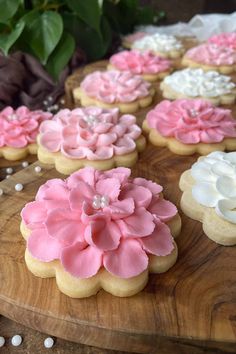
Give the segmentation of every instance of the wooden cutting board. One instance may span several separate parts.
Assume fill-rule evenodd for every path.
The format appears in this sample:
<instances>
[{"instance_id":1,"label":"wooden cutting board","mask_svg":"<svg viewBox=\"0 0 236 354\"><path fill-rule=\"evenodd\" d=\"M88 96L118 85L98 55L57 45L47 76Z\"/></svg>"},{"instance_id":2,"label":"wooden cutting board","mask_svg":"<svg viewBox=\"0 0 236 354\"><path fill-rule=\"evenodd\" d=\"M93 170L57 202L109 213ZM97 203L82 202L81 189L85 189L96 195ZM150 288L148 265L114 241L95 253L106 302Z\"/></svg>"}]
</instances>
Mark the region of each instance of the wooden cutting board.
<instances>
[{"instance_id":1,"label":"wooden cutting board","mask_svg":"<svg viewBox=\"0 0 236 354\"><path fill-rule=\"evenodd\" d=\"M99 347L141 353L203 353L207 347L211 353L221 352L236 353L236 247L223 247L213 242L204 235L201 224L186 217L180 212L183 224L182 232L178 239L179 257L176 265L165 274L150 276L147 287L140 293L130 298L117 298L103 291L87 299L72 299L59 292L54 279L41 279L34 276L27 270L24 261L25 242L19 232L20 212L25 203L32 201L40 185L50 178L63 177L50 165L43 165L37 162L15 174L8 179L0 182L0 186L4 191L4 195L0 197L0 313L5 316L35 329L69 340ZM139 161L132 170L132 176L141 176L157 182L164 186L164 195L178 206L181 194L178 185L179 178L182 172L190 167L199 155L183 157L172 154L166 149L161 149L148 145L147 149L142 153ZM85 73L96 68L94 64L79 71L82 78ZM15 192L14 187L15 183L24 183L23 192ZM143 119L148 109L137 113L139 124ZM42 166L42 171L39 175L33 170L36 165ZM159 93L154 102L161 101Z\"/></svg>"}]
</instances>

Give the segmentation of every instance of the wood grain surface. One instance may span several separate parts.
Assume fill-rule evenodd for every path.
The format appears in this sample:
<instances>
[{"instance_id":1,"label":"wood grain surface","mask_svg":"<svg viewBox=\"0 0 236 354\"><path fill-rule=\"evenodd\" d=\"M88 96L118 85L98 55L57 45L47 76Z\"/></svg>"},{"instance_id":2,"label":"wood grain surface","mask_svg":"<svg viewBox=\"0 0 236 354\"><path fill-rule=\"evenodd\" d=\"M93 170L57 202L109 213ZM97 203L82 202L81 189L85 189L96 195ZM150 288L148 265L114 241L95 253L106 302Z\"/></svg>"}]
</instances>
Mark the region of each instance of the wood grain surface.
<instances>
[{"instance_id":1,"label":"wood grain surface","mask_svg":"<svg viewBox=\"0 0 236 354\"><path fill-rule=\"evenodd\" d=\"M175 266L165 274L151 275L147 286L142 292L131 298L117 298L103 291L87 299L72 299L60 293L55 284L55 279L38 279L27 270L24 261L25 242L19 233L20 212L25 203L33 199L40 185L50 178L62 177L52 166L40 164L43 168L40 174L34 173L34 166L40 163L36 162L0 183L5 193L0 200L0 313L29 327L69 340L98 347L140 353L170 353L193 354L206 352L206 347L209 353L236 353L236 247L225 247L217 245L204 235L201 224L186 217L181 213L183 224L182 232L178 239L179 257ZM139 162L132 170L132 175L144 177L164 185L164 195L178 206L181 194L178 185L180 174L191 166L198 156L183 157L172 154L166 149L155 148L149 144L146 150L141 154ZM81 70L78 77L78 81L89 71L105 65L98 63ZM14 183L24 183L23 192L14 192ZM139 123L141 123L148 109L137 113ZM154 102L161 101L159 92Z\"/></svg>"}]
</instances>

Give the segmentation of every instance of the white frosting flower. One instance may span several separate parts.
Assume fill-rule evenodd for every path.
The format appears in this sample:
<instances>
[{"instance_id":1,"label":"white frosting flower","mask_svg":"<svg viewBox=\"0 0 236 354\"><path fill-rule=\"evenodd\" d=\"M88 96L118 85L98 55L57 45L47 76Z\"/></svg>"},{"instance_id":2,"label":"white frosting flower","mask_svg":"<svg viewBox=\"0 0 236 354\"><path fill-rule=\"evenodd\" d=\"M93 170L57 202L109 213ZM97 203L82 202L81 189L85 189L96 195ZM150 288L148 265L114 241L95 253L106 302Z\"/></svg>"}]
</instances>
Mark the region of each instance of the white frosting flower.
<instances>
[{"instance_id":1,"label":"white frosting flower","mask_svg":"<svg viewBox=\"0 0 236 354\"><path fill-rule=\"evenodd\" d=\"M133 49L145 50L149 50L157 52L168 52L174 50L179 50L183 48L182 43L175 38L174 36L170 35L155 33L157 34L151 35L149 35L135 41L132 46Z\"/></svg>"},{"instance_id":2,"label":"white frosting flower","mask_svg":"<svg viewBox=\"0 0 236 354\"><path fill-rule=\"evenodd\" d=\"M215 71L205 71L201 69L192 69L188 68L183 70L177 71L170 75L166 76L163 82L169 86L174 90L190 97L196 97L200 96L209 97L214 97L230 93L235 88L235 84L231 80L229 76L222 75Z\"/></svg>"},{"instance_id":3,"label":"white frosting flower","mask_svg":"<svg viewBox=\"0 0 236 354\"><path fill-rule=\"evenodd\" d=\"M191 169L191 174L196 182L192 189L193 198L200 204L209 207L215 208L216 213L222 218L232 223L236 224L236 152L227 153L218 151L211 153L194 164Z\"/></svg>"}]
</instances>

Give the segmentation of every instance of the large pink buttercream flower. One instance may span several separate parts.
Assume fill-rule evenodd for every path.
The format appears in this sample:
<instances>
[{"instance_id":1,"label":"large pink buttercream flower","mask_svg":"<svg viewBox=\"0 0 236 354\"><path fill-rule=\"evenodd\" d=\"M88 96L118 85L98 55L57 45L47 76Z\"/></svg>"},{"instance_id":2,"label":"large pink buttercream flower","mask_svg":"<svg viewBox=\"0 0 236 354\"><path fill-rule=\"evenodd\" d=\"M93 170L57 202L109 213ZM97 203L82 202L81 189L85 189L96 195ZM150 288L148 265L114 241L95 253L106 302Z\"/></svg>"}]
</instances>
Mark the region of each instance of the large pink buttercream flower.
<instances>
[{"instance_id":1,"label":"large pink buttercream flower","mask_svg":"<svg viewBox=\"0 0 236 354\"><path fill-rule=\"evenodd\" d=\"M205 143L212 143L221 142L224 138L231 137L236 137L236 122L233 118L230 110L216 107L207 101L200 99L179 99L172 101L164 100L147 114L147 120L149 127L157 130L162 136L175 138L181 142L188 144Z\"/></svg>"},{"instance_id":2,"label":"large pink buttercream flower","mask_svg":"<svg viewBox=\"0 0 236 354\"><path fill-rule=\"evenodd\" d=\"M129 153L135 150L136 146L135 141L141 134L141 130L136 124L136 118L128 113L120 117L118 108L110 109L104 109L97 107L88 107L86 108L77 108L71 111L67 109L62 110L57 113L52 120L48 120L43 122L40 128L40 144L51 152L56 152L61 151L62 154L70 158L79 159L87 158L89 160L95 160L108 159L114 156Z\"/></svg>"},{"instance_id":3,"label":"large pink buttercream flower","mask_svg":"<svg viewBox=\"0 0 236 354\"><path fill-rule=\"evenodd\" d=\"M34 201L26 205L21 213L24 224L31 231L28 240L28 249L32 256L44 262L49 262L56 259L60 260L65 270L74 276L82 278L87 278L95 275L102 266L110 273L123 278L133 277L144 271L148 266L148 254L163 256L170 254L174 247L170 229L165 223L177 213L177 209L171 202L167 201L160 196L162 186L142 178L129 179L131 170L124 168L118 168L103 172L88 167L72 174L67 180L54 179L47 181L39 190Z\"/></svg>"},{"instance_id":4,"label":"large pink buttercream flower","mask_svg":"<svg viewBox=\"0 0 236 354\"><path fill-rule=\"evenodd\" d=\"M36 142L36 137L38 133L40 123L43 121L52 117L51 113L40 111L42 110L30 111L26 106L22 106L14 110L12 107L8 106L0 112L0 147L6 146L16 148L21 148Z\"/></svg>"},{"instance_id":5,"label":"large pink buttercream flower","mask_svg":"<svg viewBox=\"0 0 236 354\"><path fill-rule=\"evenodd\" d=\"M134 75L129 72L122 72L113 70L104 72L98 71L94 72L86 76L84 80L81 83L81 87L85 92L88 96L109 104L119 102L131 102L149 95L150 83L144 81L141 76Z\"/></svg>"},{"instance_id":6,"label":"large pink buttercream flower","mask_svg":"<svg viewBox=\"0 0 236 354\"><path fill-rule=\"evenodd\" d=\"M236 49L236 33L234 32L230 33L224 33L216 35L213 36L208 39L208 43L212 43L218 46L228 47L229 48Z\"/></svg>"},{"instance_id":7,"label":"large pink buttercream flower","mask_svg":"<svg viewBox=\"0 0 236 354\"><path fill-rule=\"evenodd\" d=\"M121 71L129 71L135 74L156 74L170 70L171 66L171 62L164 58L158 56L149 51L143 52L132 50L130 51L123 51L113 55L110 59L110 63L117 69Z\"/></svg>"},{"instance_id":8,"label":"large pink buttercream flower","mask_svg":"<svg viewBox=\"0 0 236 354\"><path fill-rule=\"evenodd\" d=\"M185 53L185 57L199 63L209 65L214 65L218 66L223 65L232 65L236 63L236 51L229 47L224 47L213 44L205 43L207 44L202 44L198 46L194 47L190 49Z\"/></svg>"}]
</instances>

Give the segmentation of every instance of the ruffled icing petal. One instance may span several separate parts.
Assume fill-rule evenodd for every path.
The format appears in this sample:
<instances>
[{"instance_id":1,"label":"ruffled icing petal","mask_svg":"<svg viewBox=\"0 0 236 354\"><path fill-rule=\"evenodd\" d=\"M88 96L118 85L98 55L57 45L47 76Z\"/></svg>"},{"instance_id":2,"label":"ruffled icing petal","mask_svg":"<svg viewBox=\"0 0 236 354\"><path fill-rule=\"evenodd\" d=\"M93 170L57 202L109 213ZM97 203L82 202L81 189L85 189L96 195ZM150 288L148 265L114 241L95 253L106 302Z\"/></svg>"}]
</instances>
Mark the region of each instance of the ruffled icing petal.
<instances>
[{"instance_id":1,"label":"ruffled icing petal","mask_svg":"<svg viewBox=\"0 0 236 354\"><path fill-rule=\"evenodd\" d=\"M63 247L62 243L58 240L51 237L50 236L45 228L39 228L41 229L37 229L33 230L29 237L27 241L27 247L31 255L35 258L43 262L49 262L60 258L61 252L61 251Z\"/></svg>"},{"instance_id":2,"label":"ruffled icing petal","mask_svg":"<svg viewBox=\"0 0 236 354\"><path fill-rule=\"evenodd\" d=\"M129 137L125 135L124 137L118 139L114 145L113 143L115 154L117 155L121 155L126 154L135 150L136 149L136 145L134 141Z\"/></svg>"},{"instance_id":3,"label":"ruffled icing petal","mask_svg":"<svg viewBox=\"0 0 236 354\"><path fill-rule=\"evenodd\" d=\"M217 204L215 209L217 214L221 217L230 222L236 224L236 198L231 198L233 199L223 199L219 200Z\"/></svg>"},{"instance_id":4,"label":"ruffled icing petal","mask_svg":"<svg viewBox=\"0 0 236 354\"><path fill-rule=\"evenodd\" d=\"M174 217L177 213L177 209L175 205L169 201L168 201L163 198L153 197L152 201L148 209L148 211L157 217L162 221L167 221Z\"/></svg>"},{"instance_id":5,"label":"ruffled icing petal","mask_svg":"<svg viewBox=\"0 0 236 354\"><path fill-rule=\"evenodd\" d=\"M86 227L85 234L85 239L87 243L98 248L99 249L104 251L116 249L118 247L121 236L121 233L119 228L116 224L116 223L111 221L107 222L105 218L98 218L97 220L91 221L89 225Z\"/></svg>"},{"instance_id":6,"label":"ruffled icing petal","mask_svg":"<svg viewBox=\"0 0 236 354\"><path fill-rule=\"evenodd\" d=\"M173 239L169 227L165 224L161 222L158 222L151 236L144 237L140 240L142 244L144 249L149 253L159 256L165 256L170 254L174 248Z\"/></svg>"},{"instance_id":7,"label":"ruffled icing petal","mask_svg":"<svg viewBox=\"0 0 236 354\"><path fill-rule=\"evenodd\" d=\"M117 138L117 135L114 133L107 133L105 134L100 134L97 141L97 145L98 147L102 146L102 147L111 145L111 144L115 142Z\"/></svg>"},{"instance_id":8,"label":"ruffled icing petal","mask_svg":"<svg viewBox=\"0 0 236 354\"><path fill-rule=\"evenodd\" d=\"M82 181L78 181L75 188L72 189L70 193L69 200L71 209L74 210L81 211L81 208L84 202L92 202L94 195L96 194L94 190L89 184Z\"/></svg>"},{"instance_id":9,"label":"ruffled icing petal","mask_svg":"<svg viewBox=\"0 0 236 354\"><path fill-rule=\"evenodd\" d=\"M76 148L77 146L77 137L78 133L77 128L73 125L68 125L64 127L62 131L62 135L63 145L65 145L71 148Z\"/></svg>"},{"instance_id":10,"label":"ruffled icing petal","mask_svg":"<svg viewBox=\"0 0 236 354\"><path fill-rule=\"evenodd\" d=\"M142 207L136 209L132 215L128 217L118 221L121 231L124 236L131 237L142 237L150 235L153 232L155 225L153 221L153 217L152 214Z\"/></svg>"},{"instance_id":11,"label":"ruffled icing petal","mask_svg":"<svg viewBox=\"0 0 236 354\"><path fill-rule=\"evenodd\" d=\"M118 197L120 192L121 184L120 186L120 181L116 178L107 178L105 179L99 180L96 184L95 191L96 189L96 193L102 196L108 196L111 202L112 201L117 200Z\"/></svg>"},{"instance_id":12,"label":"ruffled icing petal","mask_svg":"<svg viewBox=\"0 0 236 354\"><path fill-rule=\"evenodd\" d=\"M101 147L97 147L96 150L93 151L90 149L87 150L87 156L88 160L104 160L112 158L114 154L114 151L112 146L99 146Z\"/></svg>"},{"instance_id":13,"label":"ruffled icing petal","mask_svg":"<svg viewBox=\"0 0 236 354\"><path fill-rule=\"evenodd\" d=\"M33 202L27 203L21 212L21 216L24 223L27 227L28 228L32 230L33 229L42 227L42 226L46 219L47 215L47 211L45 207L44 202L34 201Z\"/></svg>"},{"instance_id":14,"label":"ruffled icing petal","mask_svg":"<svg viewBox=\"0 0 236 354\"><path fill-rule=\"evenodd\" d=\"M128 278L133 277L138 275L148 268L148 258L140 243L134 239L130 239L126 238L121 240L119 247L115 250L106 252L103 257L103 263L106 270L116 276L123 278Z\"/></svg>"},{"instance_id":15,"label":"ruffled icing petal","mask_svg":"<svg viewBox=\"0 0 236 354\"><path fill-rule=\"evenodd\" d=\"M148 189L155 195L161 193L163 189L163 187L156 183L149 180L147 180L144 178L138 178L140 177L133 179L133 183L144 187Z\"/></svg>"},{"instance_id":16,"label":"ruffled icing petal","mask_svg":"<svg viewBox=\"0 0 236 354\"><path fill-rule=\"evenodd\" d=\"M134 210L134 202L132 198L127 198L125 199L120 201L120 200L117 201L112 203L112 204L102 210L106 213L110 213L113 220L117 219L121 219L126 217L132 214Z\"/></svg>"},{"instance_id":17,"label":"ruffled icing petal","mask_svg":"<svg viewBox=\"0 0 236 354\"><path fill-rule=\"evenodd\" d=\"M64 268L68 272L73 276L80 278L89 278L95 275L99 270L102 265L102 252L98 249L92 246L87 246L85 249L83 244L78 242L73 245L67 247L63 249L61 256L61 261Z\"/></svg>"},{"instance_id":18,"label":"ruffled icing petal","mask_svg":"<svg viewBox=\"0 0 236 354\"><path fill-rule=\"evenodd\" d=\"M235 177L233 178L232 178L228 176L221 176L217 179L216 183L216 187L217 191L219 191L223 197L228 198L232 198L236 197L236 181Z\"/></svg>"},{"instance_id":19,"label":"ruffled icing petal","mask_svg":"<svg viewBox=\"0 0 236 354\"><path fill-rule=\"evenodd\" d=\"M214 184L209 183L205 182L202 182L198 183L192 187L192 194L195 200L199 203L205 206L210 207L215 207L219 199L219 194Z\"/></svg>"},{"instance_id":20,"label":"ruffled icing petal","mask_svg":"<svg viewBox=\"0 0 236 354\"><path fill-rule=\"evenodd\" d=\"M152 198L152 194L149 189L145 188L146 187L136 185L131 183L129 183L124 186L120 194L120 199L132 198L134 200L136 207L142 207L146 208L148 207L150 203Z\"/></svg>"},{"instance_id":21,"label":"ruffled icing petal","mask_svg":"<svg viewBox=\"0 0 236 354\"><path fill-rule=\"evenodd\" d=\"M191 174L194 179L198 181L212 182L216 181L216 177L217 178L212 172L211 169L211 165L204 161L201 161L194 163L191 168Z\"/></svg>"},{"instance_id":22,"label":"ruffled icing petal","mask_svg":"<svg viewBox=\"0 0 236 354\"><path fill-rule=\"evenodd\" d=\"M218 161L212 165L211 168L212 173L216 174L218 176L222 176L227 175L233 177L235 174L235 168L226 161Z\"/></svg>"},{"instance_id":23,"label":"ruffled icing petal","mask_svg":"<svg viewBox=\"0 0 236 354\"><path fill-rule=\"evenodd\" d=\"M78 171L77 171L67 178L67 184L69 188L75 188L78 184L79 181L82 181L86 183L92 187L93 188L94 188L95 182L95 174L96 170L92 167L86 167L82 169Z\"/></svg>"},{"instance_id":24,"label":"ruffled icing petal","mask_svg":"<svg viewBox=\"0 0 236 354\"><path fill-rule=\"evenodd\" d=\"M117 168L107 171L105 171L99 174L99 179L111 178L115 178L119 180L120 184L123 186L128 180L131 174L131 170L129 168L121 167L117 167ZM97 173L99 173L98 170Z\"/></svg>"},{"instance_id":25,"label":"ruffled icing petal","mask_svg":"<svg viewBox=\"0 0 236 354\"><path fill-rule=\"evenodd\" d=\"M200 134L199 130L188 131L180 130L179 131L175 131L174 135L177 140L186 144L196 144L200 142Z\"/></svg>"},{"instance_id":26,"label":"ruffled icing petal","mask_svg":"<svg viewBox=\"0 0 236 354\"><path fill-rule=\"evenodd\" d=\"M78 212L74 212L70 210L57 209L49 212L46 220L45 225L50 236L61 241L66 245L69 245L77 241L84 242L84 233L85 227L80 220L80 215Z\"/></svg>"},{"instance_id":27,"label":"ruffled icing petal","mask_svg":"<svg viewBox=\"0 0 236 354\"><path fill-rule=\"evenodd\" d=\"M40 144L44 147L49 151L52 152L56 152L60 150L61 142L61 132L55 131L46 131L48 132L44 132L40 137Z\"/></svg>"}]
</instances>

